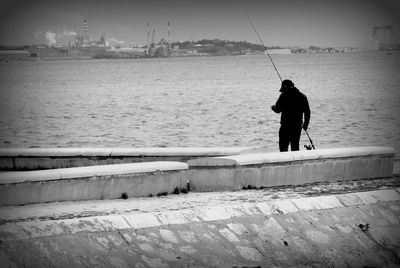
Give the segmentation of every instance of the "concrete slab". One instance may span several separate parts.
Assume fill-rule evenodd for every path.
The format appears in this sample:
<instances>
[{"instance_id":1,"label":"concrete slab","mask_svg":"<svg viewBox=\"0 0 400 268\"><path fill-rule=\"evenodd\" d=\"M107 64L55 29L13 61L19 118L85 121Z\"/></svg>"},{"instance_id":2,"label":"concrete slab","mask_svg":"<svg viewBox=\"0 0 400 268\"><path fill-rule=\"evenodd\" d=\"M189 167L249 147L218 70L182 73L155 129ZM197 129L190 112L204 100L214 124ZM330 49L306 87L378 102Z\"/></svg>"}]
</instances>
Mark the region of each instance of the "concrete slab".
<instances>
[{"instance_id":1,"label":"concrete slab","mask_svg":"<svg viewBox=\"0 0 400 268\"><path fill-rule=\"evenodd\" d=\"M306 150L304 151L299 151L291 152L294 158L294 160L298 161L305 160L314 160L319 158L320 156L317 150Z\"/></svg>"},{"instance_id":2,"label":"concrete slab","mask_svg":"<svg viewBox=\"0 0 400 268\"><path fill-rule=\"evenodd\" d=\"M340 181L351 180L360 178L364 179L389 177L393 175L394 149L387 147L383 147L373 146L371 147L360 147L316 150L292 152L260 153L249 153L222 157L200 158L187 161L191 171L190 181L195 185L195 190L200 191L220 190L224 189L229 190L253 187L267 187L283 185L295 185L326 181ZM214 187L220 183L220 187Z\"/></svg>"},{"instance_id":3,"label":"concrete slab","mask_svg":"<svg viewBox=\"0 0 400 268\"><path fill-rule=\"evenodd\" d=\"M343 207L343 204L334 196L322 196L318 197L311 197L307 198L293 199L292 202L302 211L316 210L323 209L327 209Z\"/></svg>"},{"instance_id":4,"label":"concrete slab","mask_svg":"<svg viewBox=\"0 0 400 268\"><path fill-rule=\"evenodd\" d=\"M363 205L364 203L362 199L355 194L345 194L341 195L338 195L336 196L341 203L345 206L352 206Z\"/></svg>"},{"instance_id":5,"label":"concrete slab","mask_svg":"<svg viewBox=\"0 0 400 268\"><path fill-rule=\"evenodd\" d=\"M185 163L178 162L158 161L160 162L136 163L107 165L83 167L62 169L56 169L33 171L9 172L0 172L0 184L18 183L53 180L64 179L81 178L112 175L129 174L134 174L178 170L187 170L189 166Z\"/></svg>"},{"instance_id":6,"label":"concrete slab","mask_svg":"<svg viewBox=\"0 0 400 268\"><path fill-rule=\"evenodd\" d=\"M384 154L394 155L394 149L390 147L378 146L366 146L364 147L350 147L340 148L324 149L320 149L316 150L317 152L320 156L320 158L329 158L350 157L360 156L381 155L386 155Z\"/></svg>"},{"instance_id":7,"label":"concrete slab","mask_svg":"<svg viewBox=\"0 0 400 268\"><path fill-rule=\"evenodd\" d=\"M372 196L380 202L389 202L400 201L400 194L393 189L388 189L386 190L382 190L369 192Z\"/></svg>"}]
</instances>

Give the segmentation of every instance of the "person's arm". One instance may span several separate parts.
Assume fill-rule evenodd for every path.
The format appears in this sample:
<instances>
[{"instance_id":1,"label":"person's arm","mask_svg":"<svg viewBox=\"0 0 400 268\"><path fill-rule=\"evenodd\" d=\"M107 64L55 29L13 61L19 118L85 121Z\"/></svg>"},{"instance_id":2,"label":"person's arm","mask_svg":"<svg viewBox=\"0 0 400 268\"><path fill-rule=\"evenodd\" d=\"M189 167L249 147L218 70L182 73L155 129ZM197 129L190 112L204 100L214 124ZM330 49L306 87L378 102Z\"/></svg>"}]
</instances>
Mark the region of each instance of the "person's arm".
<instances>
[{"instance_id":1,"label":"person's arm","mask_svg":"<svg viewBox=\"0 0 400 268\"><path fill-rule=\"evenodd\" d=\"M282 94L281 94L276 103L276 104L271 106L271 109L276 113L280 113L282 110Z\"/></svg>"}]
</instances>

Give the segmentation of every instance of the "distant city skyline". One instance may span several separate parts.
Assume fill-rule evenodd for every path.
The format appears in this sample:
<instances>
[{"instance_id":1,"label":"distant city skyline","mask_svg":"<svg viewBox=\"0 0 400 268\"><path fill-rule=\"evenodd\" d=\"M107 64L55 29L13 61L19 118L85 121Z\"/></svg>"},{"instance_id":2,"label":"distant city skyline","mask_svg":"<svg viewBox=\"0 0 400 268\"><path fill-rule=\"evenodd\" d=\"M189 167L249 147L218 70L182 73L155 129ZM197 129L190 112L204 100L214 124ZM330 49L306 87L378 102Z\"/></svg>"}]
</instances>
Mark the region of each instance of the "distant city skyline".
<instances>
[{"instance_id":1,"label":"distant city skyline","mask_svg":"<svg viewBox=\"0 0 400 268\"><path fill-rule=\"evenodd\" d=\"M150 31L155 30L155 41L167 37L168 21L171 25L171 41L210 39L218 38L235 41L245 40L254 43L260 43L245 15L250 16L266 46L305 46L309 45L326 46L359 46L372 40L373 27L392 25L395 30L396 42L400 41L400 0L318 0L234 1L221 0L185 1L181 0L140 2L124 0L107 1L103 0L71 0L67 1L49 0L3 0L0 4L0 45L27 45L34 44L72 41L77 34L83 35L83 21L87 19L88 33L92 39L99 40L103 33L108 41L126 45L131 43L141 45L147 43L147 23L150 23ZM383 30L379 37L384 40L387 34Z\"/></svg>"}]
</instances>

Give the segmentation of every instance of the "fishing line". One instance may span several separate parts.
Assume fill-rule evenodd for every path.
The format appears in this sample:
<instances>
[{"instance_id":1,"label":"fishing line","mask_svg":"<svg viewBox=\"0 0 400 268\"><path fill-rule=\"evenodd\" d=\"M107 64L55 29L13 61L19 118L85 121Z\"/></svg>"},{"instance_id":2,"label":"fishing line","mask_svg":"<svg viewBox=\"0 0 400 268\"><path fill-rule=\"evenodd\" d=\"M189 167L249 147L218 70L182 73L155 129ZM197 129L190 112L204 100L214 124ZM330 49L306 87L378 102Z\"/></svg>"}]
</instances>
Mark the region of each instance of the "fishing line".
<instances>
[{"instance_id":1,"label":"fishing line","mask_svg":"<svg viewBox=\"0 0 400 268\"><path fill-rule=\"evenodd\" d=\"M281 76L278 71L265 45L261 37L257 31L249 16L247 14L246 16L247 18L252 27L259 39L263 47L265 52L268 56L278 76L281 82L282 82L282 80Z\"/></svg>"}]
</instances>

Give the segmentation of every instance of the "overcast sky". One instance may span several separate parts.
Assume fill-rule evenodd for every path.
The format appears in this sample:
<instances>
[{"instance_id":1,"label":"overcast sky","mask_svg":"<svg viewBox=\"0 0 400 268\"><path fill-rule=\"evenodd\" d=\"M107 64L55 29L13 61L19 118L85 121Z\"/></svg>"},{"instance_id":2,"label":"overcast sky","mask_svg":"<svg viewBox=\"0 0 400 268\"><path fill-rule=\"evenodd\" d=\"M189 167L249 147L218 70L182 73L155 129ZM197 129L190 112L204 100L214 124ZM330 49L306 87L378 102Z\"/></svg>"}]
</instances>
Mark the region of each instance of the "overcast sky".
<instances>
[{"instance_id":1,"label":"overcast sky","mask_svg":"<svg viewBox=\"0 0 400 268\"><path fill-rule=\"evenodd\" d=\"M256 43L258 39L246 18L246 14L251 17L266 46L278 45L357 46L372 40L372 27L391 25L395 27L397 41L400 41L400 0L262 0L258 1L248 0L195 0L155 0L151 1L121 0L106 1L100 0L0 0L0 45L8 45L37 44L55 36L59 42L73 39L73 35L83 33L83 21L87 18L89 35L93 39L98 40L101 34L105 34L106 39L128 43L145 44L147 39L147 22L156 30L155 37L156 41L167 37L167 22L171 23L171 41L210 39L217 38L236 41L243 40ZM385 31L380 31L380 38L387 38Z\"/></svg>"}]
</instances>

